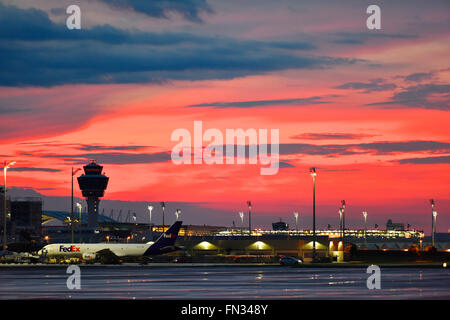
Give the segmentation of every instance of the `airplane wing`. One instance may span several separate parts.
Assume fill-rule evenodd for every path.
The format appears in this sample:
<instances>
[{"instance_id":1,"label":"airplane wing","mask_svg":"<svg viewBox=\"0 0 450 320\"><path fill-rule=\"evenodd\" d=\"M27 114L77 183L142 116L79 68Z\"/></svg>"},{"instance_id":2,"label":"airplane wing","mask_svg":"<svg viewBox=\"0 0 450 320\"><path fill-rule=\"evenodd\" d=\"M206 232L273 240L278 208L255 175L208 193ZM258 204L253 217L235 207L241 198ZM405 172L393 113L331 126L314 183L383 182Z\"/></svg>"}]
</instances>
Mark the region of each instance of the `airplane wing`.
<instances>
[{"instance_id":1,"label":"airplane wing","mask_svg":"<svg viewBox=\"0 0 450 320\"><path fill-rule=\"evenodd\" d=\"M138 257L121 256L121 257L118 256L108 248L104 249L100 250L95 253L95 259L100 261L101 263L106 264L119 264L123 262L123 261L134 262L138 262L145 263L153 260L149 257L142 256Z\"/></svg>"}]
</instances>

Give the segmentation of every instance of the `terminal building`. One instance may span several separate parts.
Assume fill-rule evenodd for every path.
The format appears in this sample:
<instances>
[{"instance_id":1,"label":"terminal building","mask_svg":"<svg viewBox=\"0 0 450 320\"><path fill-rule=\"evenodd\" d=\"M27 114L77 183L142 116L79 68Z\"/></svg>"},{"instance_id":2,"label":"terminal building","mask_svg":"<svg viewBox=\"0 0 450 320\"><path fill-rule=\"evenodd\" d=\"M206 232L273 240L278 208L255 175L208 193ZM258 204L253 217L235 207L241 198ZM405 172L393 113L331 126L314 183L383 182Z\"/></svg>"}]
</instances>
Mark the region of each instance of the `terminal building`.
<instances>
[{"instance_id":1,"label":"terminal building","mask_svg":"<svg viewBox=\"0 0 450 320\"><path fill-rule=\"evenodd\" d=\"M42 199L39 197L7 197L6 202L6 220L7 242L30 241L32 240L39 241L42 235ZM4 225L4 194L3 187L0 187L0 203L2 203L0 207L1 234L3 233Z\"/></svg>"},{"instance_id":2,"label":"terminal building","mask_svg":"<svg viewBox=\"0 0 450 320\"><path fill-rule=\"evenodd\" d=\"M244 235L231 237L227 236L191 236L179 237L176 244L184 247L186 252L191 256L220 255L226 256L230 255L235 256L293 256L300 257L305 261L312 261L313 245L312 237L308 236L286 236L280 235L276 236L270 235L259 235L253 232L252 236L248 235ZM342 241L339 248L339 242L329 241L328 236L318 236L316 239L316 257L320 259L330 258L335 261L342 261L343 257Z\"/></svg>"},{"instance_id":3,"label":"terminal building","mask_svg":"<svg viewBox=\"0 0 450 320\"><path fill-rule=\"evenodd\" d=\"M22 241L41 238L42 232L42 199L38 197L25 197L23 198L13 198L10 202L11 207L10 226L9 230L11 235L14 235Z\"/></svg>"}]
</instances>

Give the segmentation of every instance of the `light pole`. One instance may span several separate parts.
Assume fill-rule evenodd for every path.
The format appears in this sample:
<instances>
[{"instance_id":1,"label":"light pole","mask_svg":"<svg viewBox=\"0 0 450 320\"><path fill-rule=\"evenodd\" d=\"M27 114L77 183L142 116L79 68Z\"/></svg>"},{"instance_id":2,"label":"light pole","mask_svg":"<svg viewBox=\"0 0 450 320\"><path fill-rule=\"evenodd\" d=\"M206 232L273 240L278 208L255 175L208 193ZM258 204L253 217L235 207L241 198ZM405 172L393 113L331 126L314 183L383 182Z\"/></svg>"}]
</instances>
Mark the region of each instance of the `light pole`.
<instances>
[{"instance_id":1,"label":"light pole","mask_svg":"<svg viewBox=\"0 0 450 320\"><path fill-rule=\"evenodd\" d=\"M340 223L340 227L339 227L341 239L343 242L343 219L342 221L343 217L343 209L341 208L339 209Z\"/></svg>"},{"instance_id":2,"label":"light pole","mask_svg":"<svg viewBox=\"0 0 450 320\"><path fill-rule=\"evenodd\" d=\"M79 241L82 242L81 238L81 234L82 218L82 206L81 204L77 202L76 205L79 211Z\"/></svg>"},{"instance_id":3,"label":"light pole","mask_svg":"<svg viewBox=\"0 0 450 320\"><path fill-rule=\"evenodd\" d=\"M296 227L296 231L298 231L298 216L299 216L298 212L294 212L293 215L294 213Z\"/></svg>"},{"instance_id":4,"label":"light pole","mask_svg":"<svg viewBox=\"0 0 450 320\"><path fill-rule=\"evenodd\" d=\"M239 214L241 221L241 234L243 234L243 226L244 216L244 212L239 212Z\"/></svg>"},{"instance_id":5,"label":"light pole","mask_svg":"<svg viewBox=\"0 0 450 320\"><path fill-rule=\"evenodd\" d=\"M3 249L5 250L7 242L7 200L6 202L7 194L7 185L6 181L7 170L8 168L16 163L15 161L8 161L10 162L5 161L4 164L4 212L3 211L4 215L3 227L4 225L3 232Z\"/></svg>"},{"instance_id":6,"label":"light pole","mask_svg":"<svg viewBox=\"0 0 450 320\"><path fill-rule=\"evenodd\" d=\"M64 222L68 223L70 225L71 229L71 243L74 243L74 224L78 222L78 220L70 217L68 215L65 220L64 218Z\"/></svg>"},{"instance_id":7,"label":"light pole","mask_svg":"<svg viewBox=\"0 0 450 320\"><path fill-rule=\"evenodd\" d=\"M431 230L432 240L432 246L434 246L434 235L435 225L434 227L435 221L435 206L434 199L430 199L430 201L432 212L432 226ZM437 213L436 214L437 216Z\"/></svg>"},{"instance_id":8,"label":"light pole","mask_svg":"<svg viewBox=\"0 0 450 320\"><path fill-rule=\"evenodd\" d=\"M77 202L76 205L79 211L79 215L80 225L82 221L82 219L81 221L82 217L82 206L81 204Z\"/></svg>"},{"instance_id":9,"label":"light pole","mask_svg":"<svg viewBox=\"0 0 450 320\"><path fill-rule=\"evenodd\" d=\"M367 229L366 224L367 226L367 211L363 211L364 223L364 235L365 245L367 249L367 240L366 235Z\"/></svg>"},{"instance_id":10,"label":"light pole","mask_svg":"<svg viewBox=\"0 0 450 320\"><path fill-rule=\"evenodd\" d=\"M74 226L73 221L75 220L74 217L74 210L73 212L74 204L74 195L73 178L76 173L80 170L82 169L78 168L74 171L74 169L72 166L71 183L71 219L72 223L71 228L71 242L74 243Z\"/></svg>"},{"instance_id":11,"label":"light pole","mask_svg":"<svg viewBox=\"0 0 450 320\"><path fill-rule=\"evenodd\" d=\"M317 261L316 260L316 230L315 211L315 187L316 175L317 175L315 166L314 168L313 166L311 169L310 167L310 173L313 179L313 262Z\"/></svg>"},{"instance_id":12,"label":"light pole","mask_svg":"<svg viewBox=\"0 0 450 320\"><path fill-rule=\"evenodd\" d=\"M162 212L162 225L163 233L165 232L164 228L165 228L164 218L165 208L165 203L163 202L161 202Z\"/></svg>"},{"instance_id":13,"label":"light pole","mask_svg":"<svg viewBox=\"0 0 450 320\"><path fill-rule=\"evenodd\" d=\"M249 210L249 234L251 237L251 230L252 232L251 225L251 207L252 205L250 201L247 201L247 203Z\"/></svg>"},{"instance_id":14,"label":"light pole","mask_svg":"<svg viewBox=\"0 0 450 320\"><path fill-rule=\"evenodd\" d=\"M342 236L343 248L345 248L345 210L346 204L345 200L343 200L341 201L342 209Z\"/></svg>"},{"instance_id":15,"label":"light pole","mask_svg":"<svg viewBox=\"0 0 450 320\"><path fill-rule=\"evenodd\" d=\"M434 248L435 244L435 237L436 227L436 223L437 211L433 211L433 226L432 241L432 245Z\"/></svg>"},{"instance_id":16,"label":"light pole","mask_svg":"<svg viewBox=\"0 0 450 320\"><path fill-rule=\"evenodd\" d=\"M154 207L151 205L148 206L149 214L149 220L150 232L150 236L151 240L149 241L153 241L153 235L152 218L152 211Z\"/></svg>"}]
</instances>

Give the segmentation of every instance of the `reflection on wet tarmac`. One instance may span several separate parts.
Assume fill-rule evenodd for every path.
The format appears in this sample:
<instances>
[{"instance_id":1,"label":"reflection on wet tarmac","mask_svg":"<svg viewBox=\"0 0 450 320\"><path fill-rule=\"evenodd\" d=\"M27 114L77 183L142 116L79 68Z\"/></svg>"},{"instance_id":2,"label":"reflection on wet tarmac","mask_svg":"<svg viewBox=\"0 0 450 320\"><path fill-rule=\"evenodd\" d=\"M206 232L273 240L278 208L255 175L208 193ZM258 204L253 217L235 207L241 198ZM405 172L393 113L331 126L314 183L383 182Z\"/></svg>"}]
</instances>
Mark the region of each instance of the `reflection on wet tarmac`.
<instances>
[{"instance_id":1,"label":"reflection on wet tarmac","mask_svg":"<svg viewBox=\"0 0 450 320\"><path fill-rule=\"evenodd\" d=\"M296 268L245 266L221 267L193 267L125 266L81 266L81 290L69 290L66 285L68 275L65 267L38 267L0 268L0 299L371 299L375 298L390 299L450 299L450 273L448 269L392 268L381 269L381 290L368 290L366 284L368 276L364 268Z\"/></svg>"}]
</instances>

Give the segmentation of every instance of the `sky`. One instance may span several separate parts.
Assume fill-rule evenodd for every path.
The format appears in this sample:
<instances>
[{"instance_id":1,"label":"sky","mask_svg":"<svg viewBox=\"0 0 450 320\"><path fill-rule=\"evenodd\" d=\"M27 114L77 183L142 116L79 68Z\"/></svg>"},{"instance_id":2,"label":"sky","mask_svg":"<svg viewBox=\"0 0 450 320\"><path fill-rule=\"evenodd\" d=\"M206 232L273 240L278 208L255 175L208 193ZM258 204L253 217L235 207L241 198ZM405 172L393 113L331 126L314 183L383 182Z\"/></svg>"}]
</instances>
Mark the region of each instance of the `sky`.
<instances>
[{"instance_id":1,"label":"sky","mask_svg":"<svg viewBox=\"0 0 450 320\"><path fill-rule=\"evenodd\" d=\"M70 196L72 167L80 168L94 158L103 168L110 181L102 203L108 211L113 204L129 202L142 220L147 214L145 204L164 201L182 210L182 219L189 224L231 225L240 223L239 211L247 212L247 200L252 201L252 225L266 229L279 218L294 226L294 210L300 213L300 228L311 228L313 183L308 168L317 166L316 191L318 228L338 227L340 200L347 201L346 218L350 227L361 228L363 224L362 210L368 211L368 225L384 226L388 218L430 232L431 210L429 199L435 199L439 233L450 230L450 62L450 3L446 1L285 1L155 0L151 1L111 0L74 1L48 0L0 0L0 161L16 160L14 167L8 170L7 184L17 191L30 190L45 197L44 208L67 210L58 199ZM203 133L210 128L225 136L228 129L279 130L279 171L272 175L261 175L262 162L251 164L247 156L242 164L175 164L170 154L179 141L172 139L173 132L182 129L191 133L194 145L194 121L202 121ZM376 3L381 8L381 30L368 30L366 7ZM81 30L66 27L66 7L76 3L81 11ZM212 140L203 139L201 147L206 148ZM81 196L77 187L74 195Z\"/></svg>"}]
</instances>

